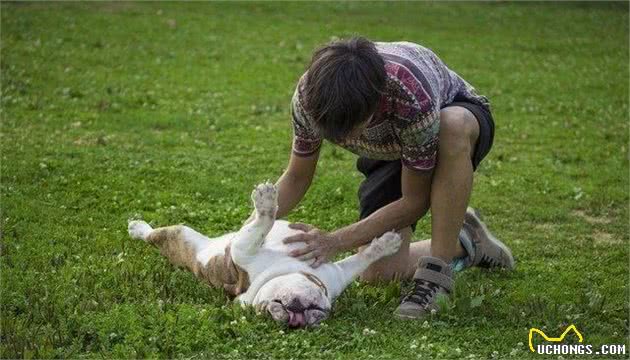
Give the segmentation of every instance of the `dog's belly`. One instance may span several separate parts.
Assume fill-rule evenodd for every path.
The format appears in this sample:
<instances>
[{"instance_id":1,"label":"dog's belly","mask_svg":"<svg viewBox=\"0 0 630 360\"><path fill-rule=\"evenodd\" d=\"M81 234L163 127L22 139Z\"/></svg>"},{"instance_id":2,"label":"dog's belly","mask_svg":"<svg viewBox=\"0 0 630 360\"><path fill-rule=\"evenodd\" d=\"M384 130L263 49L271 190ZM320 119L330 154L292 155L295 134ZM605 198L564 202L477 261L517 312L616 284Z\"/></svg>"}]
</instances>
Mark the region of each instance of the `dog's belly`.
<instances>
[{"instance_id":1,"label":"dog's belly","mask_svg":"<svg viewBox=\"0 0 630 360\"><path fill-rule=\"evenodd\" d=\"M231 239L235 233L231 233L215 238L211 239L201 234L195 232L191 232L186 237L186 241L194 244L199 250L196 255L197 261L205 266L212 257L224 255L226 246L230 243Z\"/></svg>"},{"instance_id":2,"label":"dog's belly","mask_svg":"<svg viewBox=\"0 0 630 360\"><path fill-rule=\"evenodd\" d=\"M284 244L282 241L287 237L304 232L302 231L289 228L289 222L282 220L276 220L271 230L266 237L266 238L262 248L275 251L282 253L287 254L292 250L304 246L303 243L298 243Z\"/></svg>"},{"instance_id":3,"label":"dog's belly","mask_svg":"<svg viewBox=\"0 0 630 360\"><path fill-rule=\"evenodd\" d=\"M270 231L267 235L263 244L256 256L256 260L248 264L245 268L250 276L250 280L254 281L260 274L265 273L265 274L295 272L308 268L310 264L289 255L290 251L294 249L303 247L304 243L296 243L284 244L283 241L286 237L303 232L299 230L290 229L287 221L280 220L275 222Z\"/></svg>"},{"instance_id":4,"label":"dog's belly","mask_svg":"<svg viewBox=\"0 0 630 360\"><path fill-rule=\"evenodd\" d=\"M199 250L196 256L198 262L204 265L214 256L224 255L226 246L230 243L236 232L229 233L222 236L211 239L195 231L191 231L186 234L185 240L192 244ZM263 249L284 254L288 256L288 253L295 248L303 247L303 244L299 243L284 244L282 240L289 236L303 232L289 228L289 222L282 220L277 220L268 234L263 245Z\"/></svg>"}]
</instances>

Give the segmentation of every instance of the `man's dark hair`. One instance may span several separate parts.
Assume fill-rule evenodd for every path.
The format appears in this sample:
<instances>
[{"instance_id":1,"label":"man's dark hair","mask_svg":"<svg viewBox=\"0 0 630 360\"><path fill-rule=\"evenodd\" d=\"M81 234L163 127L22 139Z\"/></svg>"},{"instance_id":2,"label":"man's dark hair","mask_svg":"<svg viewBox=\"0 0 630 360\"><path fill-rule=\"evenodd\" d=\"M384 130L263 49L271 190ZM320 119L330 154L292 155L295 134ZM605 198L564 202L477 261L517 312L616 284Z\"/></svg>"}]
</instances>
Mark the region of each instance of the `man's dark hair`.
<instances>
[{"instance_id":1,"label":"man's dark hair","mask_svg":"<svg viewBox=\"0 0 630 360\"><path fill-rule=\"evenodd\" d=\"M374 43L363 37L353 37L349 39L333 41L316 50L313 55L307 74L304 91L305 95L304 103L305 109L315 122L315 126L324 138L335 141L341 140L360 124L364 122L375 112L386 81L385 62L378 53Z\"/></svg>"}]
</instances>

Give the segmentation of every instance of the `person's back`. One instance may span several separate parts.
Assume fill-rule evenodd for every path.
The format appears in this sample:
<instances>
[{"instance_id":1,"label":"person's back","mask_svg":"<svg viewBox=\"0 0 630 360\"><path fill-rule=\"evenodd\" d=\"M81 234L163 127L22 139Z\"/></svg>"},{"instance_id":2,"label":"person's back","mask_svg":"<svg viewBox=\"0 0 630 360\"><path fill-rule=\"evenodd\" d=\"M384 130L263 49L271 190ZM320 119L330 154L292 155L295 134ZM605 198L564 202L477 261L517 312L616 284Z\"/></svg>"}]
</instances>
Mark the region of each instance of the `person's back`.
<instances>
[{"instance_id":1,"label":"person's back","mask_svg":"<svg viewBox=\"0 0 630 360\"><path fill-rule=\"evenodd\" d=\"M476 94L475 89L455 72L448 68L442 60L431 50L418 44L407 42L375 42L377 50L385 61L387 71L390 76L395 76L396 72L395 66L403 66L418 80L436 106L440 108L458 99L469 101L489 108L489 103L486 97Z\"/></svg>"}]
</instances>

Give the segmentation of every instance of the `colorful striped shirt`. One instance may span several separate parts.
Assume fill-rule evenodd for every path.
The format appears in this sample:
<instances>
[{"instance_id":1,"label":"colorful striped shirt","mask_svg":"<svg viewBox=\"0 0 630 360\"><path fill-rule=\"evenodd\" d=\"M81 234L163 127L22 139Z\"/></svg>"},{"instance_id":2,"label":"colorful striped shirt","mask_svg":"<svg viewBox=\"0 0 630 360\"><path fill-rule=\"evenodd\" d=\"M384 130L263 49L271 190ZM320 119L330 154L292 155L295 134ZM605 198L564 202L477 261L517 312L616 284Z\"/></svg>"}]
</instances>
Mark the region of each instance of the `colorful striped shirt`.
<instances>
[{"instance_id":1,"label":"colorful striped shirt","mask_svg":"<svg viewBox=\"0 0 630 360\"><path fill-rule=\"evenodd\" d=\"M434 168L437 157L440 109L455 100L471 102L489 108L489 101L483 96L476 94L475 89L458 75L447 67L432 51L419 45L407 42L385 43L376 42L376 48L384 60L387 77L385 91L379 102L376 112L360 135L337 143L340 146L360 156L378 160L393 160L400 159L405 166L413 170L426 171ZM322 141L303 105L305 73L296 87L291 104L294 130L293 151L297 156L308 156L318 151Z\"/></svg>"}]
</instances>

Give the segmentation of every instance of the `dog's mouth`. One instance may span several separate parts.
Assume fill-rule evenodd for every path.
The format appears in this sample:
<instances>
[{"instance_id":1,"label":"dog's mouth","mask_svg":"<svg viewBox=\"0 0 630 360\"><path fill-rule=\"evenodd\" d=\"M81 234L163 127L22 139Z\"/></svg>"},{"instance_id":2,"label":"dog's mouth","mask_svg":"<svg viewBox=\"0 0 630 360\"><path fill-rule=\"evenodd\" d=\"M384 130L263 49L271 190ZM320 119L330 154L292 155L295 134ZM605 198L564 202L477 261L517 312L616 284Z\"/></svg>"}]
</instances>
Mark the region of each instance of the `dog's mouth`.
<instances>
[{"instance_id":1,"label":"dog's mouth","mask_svg":"<svg viewBox=\"0 0 630 360\"><path fill-rule=\"evenodd\" d=\"M304 312L297 312L287 311L289 315L289 318L287 324L291 327L302 327L306 326L306 318Z\"/></svg>"},{"instance_id":2,"label":"dog's mouth","mask_svg":"<svg viewBox=\"0 0 630 360\"><path fill-rule=\"evenodd\" d=\"M284 305L280 300L272 300L269 305L268 310L269 312L275 320L286 324L291 328L298 328L316 325L328 316L328 311L315 304L312 304L306 307L300 306L296 306L292 304L288 306Z\"/></svg>"}]
</instances>

